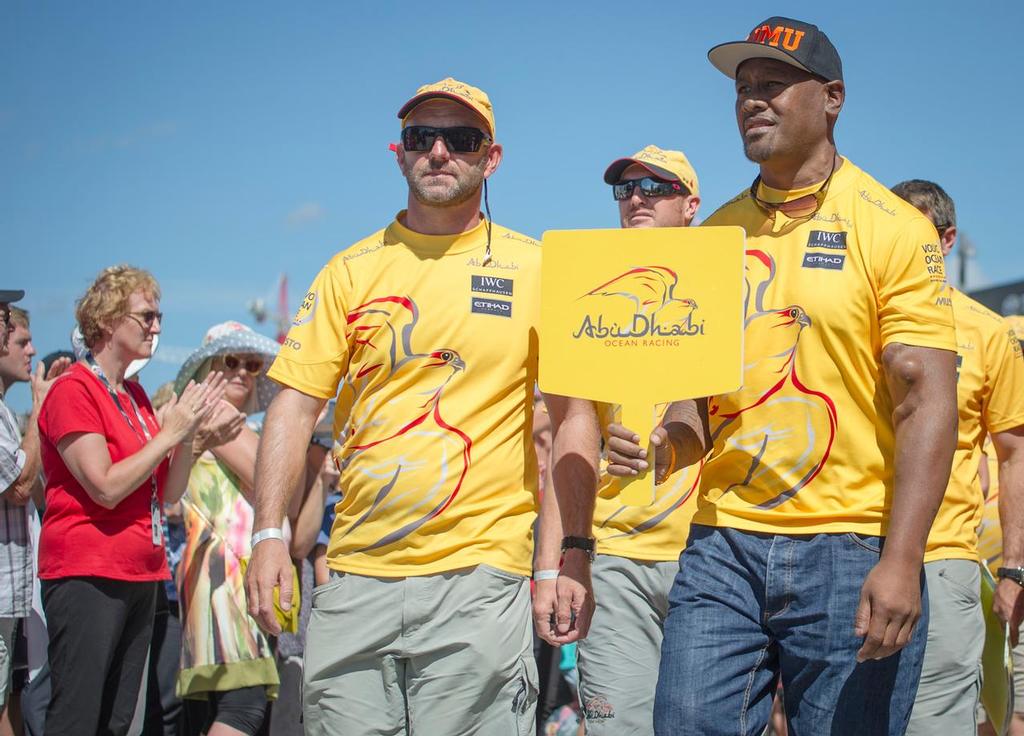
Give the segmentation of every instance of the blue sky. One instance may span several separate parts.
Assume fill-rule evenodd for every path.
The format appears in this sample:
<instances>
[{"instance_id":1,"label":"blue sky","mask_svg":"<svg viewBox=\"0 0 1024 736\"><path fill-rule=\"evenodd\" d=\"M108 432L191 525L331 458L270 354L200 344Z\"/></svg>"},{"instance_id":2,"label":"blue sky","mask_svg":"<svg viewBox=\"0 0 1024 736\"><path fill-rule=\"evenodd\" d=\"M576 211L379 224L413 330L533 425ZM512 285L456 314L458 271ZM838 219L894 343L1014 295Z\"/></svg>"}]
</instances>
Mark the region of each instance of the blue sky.
<instances>
[{"instance_id":1,"label":"blue sky","mask_svg":"<svg viewBox=\"0 0 1024 736\"><path fill-rule=\"evenodd\" d=\"M608 162L651 143L685 150L699 173L705 214L749 184L756 171L743 157L732 113L732 83L706 62L706 50L717 42L742 38L757 21L776 13L815 22L829 34L843 57L848 96L836 135L840 150L887 185L906 178L930 178L944 185L957 202L960 224L977 249L969 287L1024 277L1016 218L1021 198L1020 83L1024 66L1017 33L1024 24L1024 3L979 3L970 12L956 2L756 3L496 2L66 3L14 0L0 8L0 288L25 288L39 353L66 347L75 300L103 266L126 261L152 270L162 284L166 319L160 352L141 376L149 391L174 376L181 359L212 323L232 318L252 323L245 306L253 297L269 298L280 273L288 274L292 308L318 269L333 253L385 225L404 204L407 191L387 146L398 137L395 112L420 84L452 75L488 91L506 158L491 183L494 220L538 238L548 228L615 227L616 209L601 175ZM17 386L9 398L18 411L28 408L28 390Z\"/></svg>"}]
</instances>

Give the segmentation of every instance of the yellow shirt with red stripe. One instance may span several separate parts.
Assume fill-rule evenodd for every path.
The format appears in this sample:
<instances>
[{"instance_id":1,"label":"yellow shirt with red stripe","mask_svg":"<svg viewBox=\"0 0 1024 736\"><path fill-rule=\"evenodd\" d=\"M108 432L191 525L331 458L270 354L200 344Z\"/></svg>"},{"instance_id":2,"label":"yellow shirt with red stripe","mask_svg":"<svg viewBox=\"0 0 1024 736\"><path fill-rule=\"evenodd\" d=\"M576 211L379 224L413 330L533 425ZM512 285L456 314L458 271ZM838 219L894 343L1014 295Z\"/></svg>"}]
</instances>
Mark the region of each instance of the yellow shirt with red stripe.
<instances>
[{"instance_id":1,"label":"yellow shirt with red stripe","mask_svg":"<svg viewBox=\"0 0 1024 736\"><path fill-rule=\"evenodd\" d=\"M923 215L845 159L824 188L822 204L812 216L791 220L781 213L768 213L745 192L718 210L705 224L742 226L747 235L743 388L733 393L710 398L709 419L714 448L702 471L701 491L693 523L783 534L842 533L885 535L893 490L894 427L891 420L893 408L880 362L883 348L893 343L955 351L951 309L937 302L945 278L936 230ZM789 193L761 187L760 199L779 202L818 191L818 185Z\"/></svg>"},{"instance_id":2,"label":"yellow shirt with red stripe","mask_svg":"<svg viewBox=\"0 0 1024 736\"><path fill-rule=\"evenodd\" d=\"M696 502L700 471L700 464L676 471L662 483L655 486L655 499L650 506L623 506L619 496L621 489L616 479L602 471L595 503L593 535L597 541L597 552L636 560L655 561L673 561L677 559L687 540L691 518L696 510ZM620 406L596 402L595 406L606 443L608 424L620 421ZM656 407L659 423L669 404L663 404ZM606 462L602 458L602 469Z\"/></svg>"},{"instance_id":3,"label":"yellow shirt with red stripe","mask_svg":"<svg viewBox=\"0 0 1024 736\"><path fill-rule=\"evenodd\" d=\"M983 458L983 444L988 434L1002 432L1024 424L1024 360L1019 343L1010 325L1001 316L950 286L939 298L952 305L958 345L958 437L949 484L927 541L925 562L943 559L978 559L978 528L982 519L984 500L977 470Z\"/></svg>"},{"instance_id":4,"label":"yellow shirt with red stripe","mask_svg":"<svg viewBox=\"0 0 1024 736\"><path fill-rule=\"evenodd\" d=\"M424 575L485 563L519 575L531 572L538 467L531 436L533 389L537 375L540 245L535 241L494 224L492 229L492 259L485 265L486 225L456 236L432 236L416 233L401 224L402 212L393 224L334 256L316 278L268 375L278 382L324 400L337 395L334 456L339 467L341 493L327 551L327 563L334 570L384 577Z\"/></svg>"}]
</instances>

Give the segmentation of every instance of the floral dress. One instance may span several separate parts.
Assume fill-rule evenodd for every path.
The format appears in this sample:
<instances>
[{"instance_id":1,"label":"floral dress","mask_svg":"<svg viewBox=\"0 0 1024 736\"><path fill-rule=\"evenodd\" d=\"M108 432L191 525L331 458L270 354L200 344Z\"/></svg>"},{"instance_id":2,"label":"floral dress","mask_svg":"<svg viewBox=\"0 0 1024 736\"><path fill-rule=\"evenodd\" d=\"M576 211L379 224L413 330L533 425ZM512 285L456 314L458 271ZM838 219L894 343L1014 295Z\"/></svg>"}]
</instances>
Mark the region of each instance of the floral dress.
<instances>
[{"instance_id":1,"label":"floral dress","mask_svg":"<svg viewBox=\"0 0 1024 736\"><path fill-rule=\"evenodd\" d=\"M191 471L188 489L182 500L187 539L178 571L178 585L182 616L183 634L181 669L178 678L179 697L204 697L207 692L232 690L258 685L266 685L269 698L276 697L279 680L273 652L267 638L248 614L240 558L250 554L250 541L254 512L241 493L239 480L223 463L207 454L198 460Z\"/></svg>"}]
</instances>

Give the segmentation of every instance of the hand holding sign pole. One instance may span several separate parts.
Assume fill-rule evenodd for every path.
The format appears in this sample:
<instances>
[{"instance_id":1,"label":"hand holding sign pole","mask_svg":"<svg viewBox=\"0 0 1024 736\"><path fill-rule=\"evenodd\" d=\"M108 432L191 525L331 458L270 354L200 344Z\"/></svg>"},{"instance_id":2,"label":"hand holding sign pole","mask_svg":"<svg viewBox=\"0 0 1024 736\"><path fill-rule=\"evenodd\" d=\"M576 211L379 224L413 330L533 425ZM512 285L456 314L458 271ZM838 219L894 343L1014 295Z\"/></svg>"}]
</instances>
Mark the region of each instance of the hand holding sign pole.
<instances>
[{"instance_id":1,"label":"hand holding sign pole","mask_svg":"<svg viewBox=\"0 0 1024 736\"><path fill-rule=\"evenodd\" d=\"M656 422L654 405L737 390L742 380L743 282L743 230L733 227L599 230L549 231L543 235L542 308L540 343L540 386L544 392L616 404L622 406L622 424L642 437L639 444L648 443ZM649 470L621 483L623 504L648 505L654 501L654 474ZM648 447L648 467L653 470L655 458L652 447Z\"/></svg>"}]
</instances>

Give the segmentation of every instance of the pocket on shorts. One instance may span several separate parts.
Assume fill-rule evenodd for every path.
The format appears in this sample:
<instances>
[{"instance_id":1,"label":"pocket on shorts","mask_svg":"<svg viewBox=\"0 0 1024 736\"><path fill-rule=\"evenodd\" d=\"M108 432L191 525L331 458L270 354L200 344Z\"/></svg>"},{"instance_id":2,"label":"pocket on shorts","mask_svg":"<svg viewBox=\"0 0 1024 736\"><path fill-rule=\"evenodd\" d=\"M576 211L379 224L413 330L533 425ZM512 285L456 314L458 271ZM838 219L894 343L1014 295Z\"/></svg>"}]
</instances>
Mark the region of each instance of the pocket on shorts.
<instances>
[{"instance_id":1,"label":"pocket on shorts","mask_svg":"<svg viewBox=\"0 0 1024 736\"><path fill-rule=\"evenodd\" d=\"M881 538L859 534L852 532L847 532L844 536L851 542L862 549L877 555L881 553Z\"/></svg>"},{"instance_id":2,"label":"pocket on shorts","mask_svg":"<svg viewBox=\"0 0 1024 736\"><path fill-rule=\"evenodd\" d=\"M312 593L312 606L316 607L318 602L328 593L340 587L347 577L345 573L332 570L328 581L322 585L314 587Z\"/></svg>"},{"instance_id":3,"label":"pocket on shorts","mask_svg":"<svg viewBox=\"0 0 1024 736\"><path fill-rule=\"evenodd\" d=\"M510 572L485 564L480 564L476 566L478 570L490 576L510 583L521 584L526 580L525 576Z\"/></svg>"},{"instance_id":4,"label":"pocket on shorts","mask_svg":"<svg viewBox=\"0 0 1024 736\"><path fill-rule=\"evenodd\" d=\"M972 579L974 575L969 575L970 583L957 575L957 571L947 567L940 569L938 575L944 582L948 586L956 593L962 597L964 601L976 605L980 604L980 574L976 581ZM977 582L978 586L972 589L970 582ZM972 569L962 565L960 569Z\"/></svg>"},{"instance_id":5,"label":"pocket on shorts","mask_svg":"<svg viewBox=\"0 0 1024 736\"><path fill-rule=\"evenodd\" d=\"M511 708L517 736L533 736L536 732L536 710L539 690L537 664L532 656L519 658L517 669L516 680Z\"/></svg>"}]
</instances>

